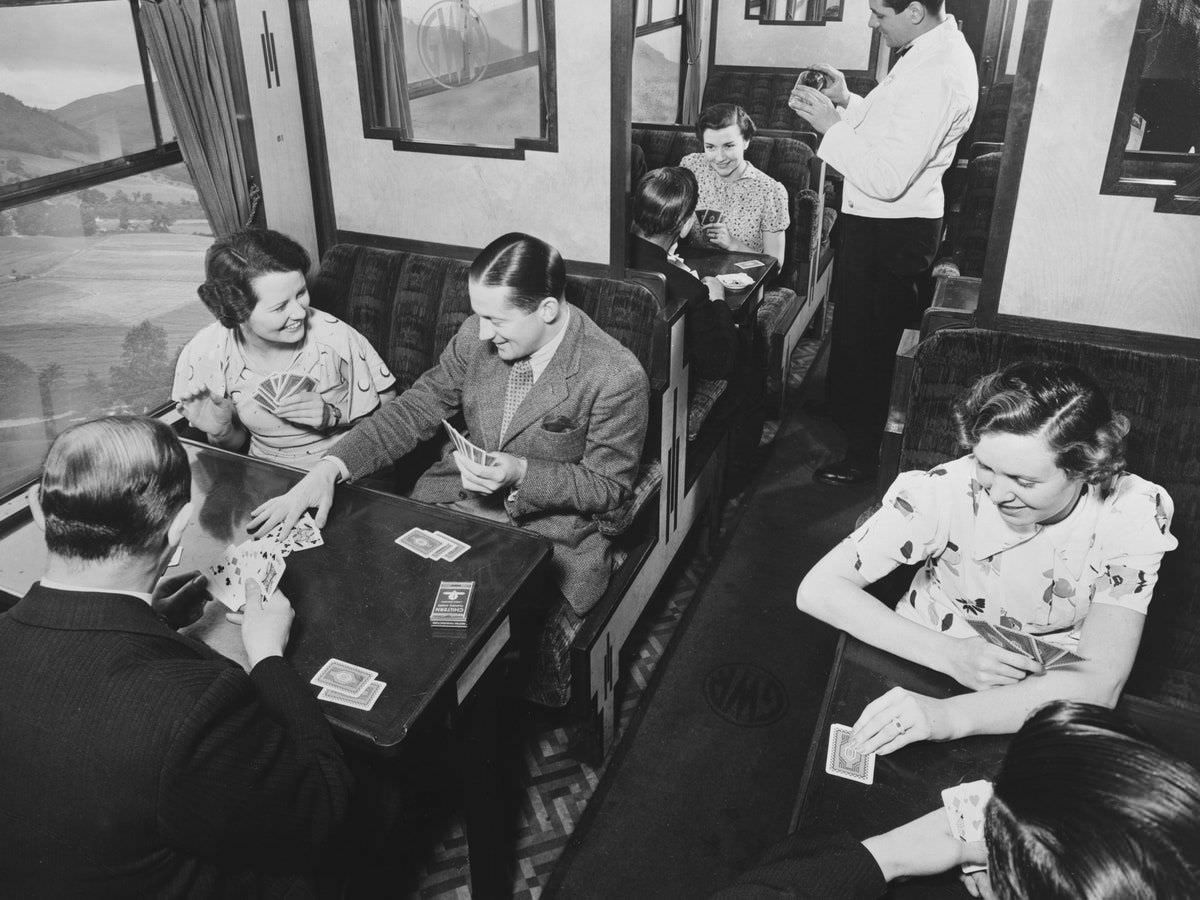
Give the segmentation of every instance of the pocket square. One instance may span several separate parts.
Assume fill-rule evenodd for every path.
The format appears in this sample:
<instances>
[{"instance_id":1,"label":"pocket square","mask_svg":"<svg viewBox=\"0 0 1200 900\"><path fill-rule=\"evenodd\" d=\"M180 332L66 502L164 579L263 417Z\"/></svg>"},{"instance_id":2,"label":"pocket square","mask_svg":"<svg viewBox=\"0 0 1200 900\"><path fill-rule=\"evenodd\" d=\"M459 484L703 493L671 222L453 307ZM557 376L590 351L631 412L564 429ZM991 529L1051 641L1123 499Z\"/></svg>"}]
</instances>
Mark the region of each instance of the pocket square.
<instances>
[{"instance_id":1,"label":"pocket square","mask_svg":"<svg viewBox=\"0 0 1200 900\"><path fill-rule=\"evenodd\" d=\"M576 423L567 417L561 416L548 416L542 420L542 429L549 432L556 433L565 433L574 430L578 427Z\"/></svg>"}]
</instances>

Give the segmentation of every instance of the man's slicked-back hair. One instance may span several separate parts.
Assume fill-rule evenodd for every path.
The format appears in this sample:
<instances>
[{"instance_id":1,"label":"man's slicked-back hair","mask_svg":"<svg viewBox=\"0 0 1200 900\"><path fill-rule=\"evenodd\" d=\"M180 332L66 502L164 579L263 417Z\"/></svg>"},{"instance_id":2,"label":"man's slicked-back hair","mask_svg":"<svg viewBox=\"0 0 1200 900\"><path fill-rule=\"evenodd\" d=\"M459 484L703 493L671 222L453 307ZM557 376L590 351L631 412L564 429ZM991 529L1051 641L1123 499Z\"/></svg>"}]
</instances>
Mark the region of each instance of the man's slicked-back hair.
<instances>
[{"instance_id":1,"label":"man's slicked-back hair","mask_svg":"<svg viewBox=\"0 0 1200 900\"><path fill-rule=\"evenodd\" d=\"M1125 900L1131 898L1186 900L1196 897L1200 874L1200 770L1160 747L1120 714L1099 705L1057 700L1034 712L1014 737L994 783L994 794L984 813L991 886L1000 900Z\"/></svg>"},{"instance_id":2,"label":"man's slicked-back hair","mask_svg":"<svg viewBox=\"0 0 1200 900\"><path fill-rule=\"evenodd\" d=\"M532 312L547 296L563 301L566 287L566 270L564 261L559 251L549 244L533 236L518 232L511 232L495 239L478 254L472 263L469 274L470 281L483 286L504 288L509 290L509 303L525 312Z\"/></svg>"},{"instance_id":3,"label":"man's slicked-back hair","mask_svg":"<svg viewBox=\"0 0 1200 900\"><path fill-rule=\"evenodd\" d=\"M139 416L110 416L75 425L56 437L47 454L40 486L40 504L45 517L45 537L49 550L56 555L92 561L127 555L146 555L161 549L171 521L190 499L191 473L185 451L171 428L157 420Z\"/></svg>"},{"instance_id":4,"label":"man's slicked-back hair","mask_svg":"<svg viewBox=\"0 0 1200 900\"><path fill-rule=\"evenodd\" d=\"M645 236L669 235L677 237L685 222L695 211L698 195L698 183L694 173L683 167L672 166L654 169L641 178L635 188L632 200L632 221Z\"/></svg>"},{"instance_id":5,"label":"man's slicked-back hair","mask_svg":"<svg viewBox=\"0 0 1200 900\"><path fill-rule=\"evenodd\" d=\"M944 9L945 0L882 0L883 5L887 6L897 12L900 12L907 8L912 2L917 2L924 6L928 14L939 15Z\"/></svg>"}]
</instances>

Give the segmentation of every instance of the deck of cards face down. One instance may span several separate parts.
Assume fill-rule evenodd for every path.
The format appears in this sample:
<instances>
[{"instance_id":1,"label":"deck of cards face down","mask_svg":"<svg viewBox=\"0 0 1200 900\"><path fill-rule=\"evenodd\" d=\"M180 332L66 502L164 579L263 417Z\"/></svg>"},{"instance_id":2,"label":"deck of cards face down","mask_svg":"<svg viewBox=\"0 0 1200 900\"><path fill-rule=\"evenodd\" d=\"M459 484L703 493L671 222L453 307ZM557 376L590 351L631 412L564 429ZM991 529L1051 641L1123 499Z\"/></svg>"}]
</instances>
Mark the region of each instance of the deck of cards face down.
<instances>
[{"instance_id":1,"label":"deck of cards face down","mask_svg":"<svg viewBox=\"0 0 1200 900\"><path fill-rule=\"evenodd\" d=\"M256 402L273 415L281 403L300 393L312 391L316 385L315 380L309 376L290 373L274 373L262 381L253 396Z\"/></svg>"},{"instance_id":2,"label":"deck of cards face down","mask_svg":"<svg viewBox=\"0 0 1200 900\"><path fill-rule=\"evenodd\" d=\"M377 680L378 673L360 666L331 657L310 681L321 688L317 699L366 711L370 711L387 684Z\"/></svg>"},{"instance_id":3,"label":"deck of cards face down","mask_svg":"<svg viewBox=\"0 0 1200 900\"><path fill-rule=\"evenodd\" d=\"M991 623L981 619L970 618L966 621L981 637L996 646L1019 653L1041 664L1045 670L1062 667L1083 661L1083 658L1072 652L1028 634Z\"/></svg>"}]
</instances>

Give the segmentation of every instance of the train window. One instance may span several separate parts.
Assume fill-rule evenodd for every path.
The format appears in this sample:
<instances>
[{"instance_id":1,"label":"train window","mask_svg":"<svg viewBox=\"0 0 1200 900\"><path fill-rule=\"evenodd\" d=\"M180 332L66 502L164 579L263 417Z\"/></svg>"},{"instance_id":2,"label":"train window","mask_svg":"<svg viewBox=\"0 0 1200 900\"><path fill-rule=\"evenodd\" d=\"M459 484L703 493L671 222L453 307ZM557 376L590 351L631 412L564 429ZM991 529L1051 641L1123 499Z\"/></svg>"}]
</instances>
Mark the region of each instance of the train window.
<instances>
[{"instance_id":1,"label":"train window","mask_svg":"<svg viewBox=\"0 0 1200 900\"><path fill-rule=\"evenodd\" d=\"M842 21L843 0L746 0L745 19L759 19L760 24L777 25L822 25L828 21Z\"/></svg>"},{"instance_id":2,"label":"train window","mask_svg":"<svg viewBox=\"0 0 1200 900\"><path fill-rule=\"evenodd\" d=\"M106 412L149 412L168 404L175 356L184 342L210 318L195 296L211 231L174 139L174 130L158 96L130 0L94 0L78 3L0 5L0 205L0 419L0 498L36 476L49 441L69 423Z\"/></svg>"},{"instance_id":3,"label":"train window","mask_svg":"<svg viewBox=\"0 0 1200 900\"><path fill-rule=\"evenodd\" d=\"M1157 211L1200 214L1200 93L1200 9L1194 3L1177 0L1143 0L1119 103L1101 193L1157 198Z\"/></svg>"},{"instance_id":4,"label":"train window","mask_svg":"<svg viewBox=\"0 0 1200 900\"><path fill-rule=\"evenodd\" d=\"M679 24L685 13L685 7L684 0L637 0L635 12L635 23L639 33L650 27L666 27Z\"/></svg>"},{"instance_id":5,"label":"train window","mask_svg":"<svg viewBox=\"0 0 1200 900\"><path fill-rule=\"evenodd\" d=\"M365 137L391 140L396 149L487 156L522 158L526 149L557 150L553 0L351 0L351 12Z\"/></svg>"},{"instance_id":6,"label":"train window","mask_svg":"<svg viewBox=\"0 0 1200 900\"><path fill-rule=\"evenodd\" d=\"M665 27L658 23L637 28L634 46L632 66L632 118L634 122L663 123L673 124L679 120L683 70L681 64L684 52L682 18L667 20Z\"/></svg>"}]
</instances>

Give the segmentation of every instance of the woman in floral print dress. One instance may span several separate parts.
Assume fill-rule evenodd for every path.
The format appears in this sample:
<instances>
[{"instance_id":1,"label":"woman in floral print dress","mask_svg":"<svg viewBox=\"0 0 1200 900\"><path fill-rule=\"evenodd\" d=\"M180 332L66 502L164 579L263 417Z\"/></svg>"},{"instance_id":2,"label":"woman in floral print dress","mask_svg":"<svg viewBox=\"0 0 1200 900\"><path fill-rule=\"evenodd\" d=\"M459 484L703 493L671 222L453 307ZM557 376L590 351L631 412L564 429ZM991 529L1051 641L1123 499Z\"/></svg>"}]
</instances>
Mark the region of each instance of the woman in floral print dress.
<instances>
[{"instance_id":1,"label":"woman in floral print dress","mask_svg":"<svg viewBox=\"0 0 1200 900\"><path fill-rule=\"evenodd\" d=\"M879 511L820 561L800 583L797 607L875 646L951 676L974 692L940 701L896 688L868 705L854 726L854 740L863 751L888 753L916 740L948 740L972 734L1016 732L1031 711L1052 700L1069 699L1114 706L1132 667L1162 556L1178 544L1169 531L1173 502L1161 487L1124 471L1124 444L1128 426L1090 377L1068 364L1023 362L981 378L953 410L959 438L968 455L928 471L902 473L886 493ZM987 642L969 624L972 619L1018 631L1078 654L1081 661L1049 672L1023 654ZM893 610L873 598L864 588L901 564L922 563L908 591Z\"/></svg>"}]
</instances>

